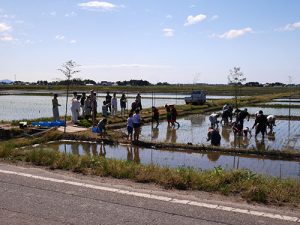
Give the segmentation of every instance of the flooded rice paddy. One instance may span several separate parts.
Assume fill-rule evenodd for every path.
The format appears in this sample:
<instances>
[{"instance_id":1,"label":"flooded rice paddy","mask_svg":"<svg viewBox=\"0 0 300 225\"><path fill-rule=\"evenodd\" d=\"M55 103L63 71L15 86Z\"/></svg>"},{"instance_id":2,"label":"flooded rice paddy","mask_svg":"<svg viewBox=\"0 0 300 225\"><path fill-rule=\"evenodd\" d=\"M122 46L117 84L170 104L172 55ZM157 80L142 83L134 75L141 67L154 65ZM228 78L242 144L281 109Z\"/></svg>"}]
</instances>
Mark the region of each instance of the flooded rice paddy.
<instances>
[{"instance_id":1,"label":"flooded rice paddy","mask_svg":"<svg viewBox=\"0 0 300 225\"><path fill-rule=\"evenodd\" d=\"M272 108L271 104L270 107L253 107L251 106L247 107L248 111L250 114L254 114L260 110L263 110L264 114L267 115L274 114L272 115L283 116L290 116L288 115L295 116L300 116L300 108L290 108L289 110L288 106L288 104L286 108Z\"/></svg>"},{"instance_id":2,"label":"flooded rice paddy","mask_svg":"<svg viewBox=\"0 0 300 225\"><path fill-rule=\"evenodd\" d=\"M300 101L293 101L289 102L281 101L273 101L271 102L262 103L260 104L269 105L284 105L288 107L289 107L290 104L292 106L295 105L297 106L300 105Z\"/></svg>"},{"instance_id":3,"label":"flooded rice paddy","mask_svg":"<svg viewBox=\"0 0 300 225\"><path fill-rule=\"evenodd\" d=\"M234 136L231 128L227 126L220 126L219 129L221 137L221 147L228 148L242 148L264 150L300 150L300 121L277 120L274 129L274 133L266 135L263 141L260 133L255 140L254 133L254 128L252 131L252 137L248 136L249 137ZM157 129L150 124L142 126L140 139L146 141L189 144L188 143L203 145L211 145L206 139L207 137L207 131L210 124L208 116L202 115L191 115L184 118L177 119L181 126L177 129L171 128L166 121L162 121ZM254 123L254 119L250 119L250 121L245 120L244 127L248 127L251 129Z\"/></svg>"},{"instance_id":4,"label":"flooded rice paddy","mask_svg":"<svg viewBox=\"0 0 300 225\"><path fill-rule=\"evenodd\" d=\"M127 146L122 145L116 146L112 146L93 143L73 142L55 142L35 147L39 149L48 149L61 152L81 155L102 156L109 159L115 159L132 161L136 163L147 165L152 164L164 167L179 168L177 167L186 168L193 168L199 170L205 170L220 166L225 170L238 169L248 169L256 173L268 175L283 178L300 178L300 161L293 161L273 160L251 156L240 156L224 155L216 152L208 153L203 153L187 151L172 151L144 148L129 145Z\"/></svg>"},{"instance_id":5,"label":"flooded rice paddy","mask_svg":"<svg viewBox=\"0 0 300 225\"><path fill-rule=\"evenodd\" d=\"M52 96L22 95L0 95L0 120L9 121L13 120L32 119L47 117L52 117ZM142 95L142 106L145 108L149 108L153 105L158 107L163 106L166 104L173 104L178 105L185 104L183 97L187 95L178 96L169 94L162 95L162 94L153 97L149 94L145 95L146 96ZM65 108L66 96L59 96L58 101L61 105L59 108L60 115L65 115ZM97 111L101 112L102 103L106 99L102 93L100 96L97 96L97 100L98 104ZM127 108L131 108L131 105L134 100L135 95L131 94L128 98ZM227 98L231 98L233 96L207 96L213 99ZM71 115L70 108L71 97L69 97L68 106L68 115ZM119 101L120 96L117 96Z\"/></svg>"}]
</instances>

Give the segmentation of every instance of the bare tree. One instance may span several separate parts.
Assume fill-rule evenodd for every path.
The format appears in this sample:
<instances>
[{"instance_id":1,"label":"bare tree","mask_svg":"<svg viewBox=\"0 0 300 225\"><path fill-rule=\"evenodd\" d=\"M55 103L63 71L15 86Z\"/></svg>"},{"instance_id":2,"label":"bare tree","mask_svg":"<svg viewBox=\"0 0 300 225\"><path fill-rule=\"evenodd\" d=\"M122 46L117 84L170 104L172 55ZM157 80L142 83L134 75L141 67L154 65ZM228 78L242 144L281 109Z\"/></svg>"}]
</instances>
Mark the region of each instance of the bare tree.
<instances>
[{"instance_id":1,"label":"bare tree","mask_svg":"<svg viewBox=\"0 0 300 225\"><path fill-rule=\"evenodd\" d=\"M243 71L242 73L240 67L234 67L234 68L230 70L230 74L228 76L228 81L230 85L233 85L234 89L235 104L235 108L238 108L238 100L240 89L244 81L245 83L246 79L244 76Z\"/></svg>"},{"instance_id":2,"label":"bare tree","mask_svg":"<svg viewBox=\"0 0 300 225\"><path fill-rule=\"evenodd\" d=\"M74 61L73 60L69 60L62 65L60 69L57 69L64 74L67 80L67 95L66 100L65 117L65 123L64 132L66 132L66 128L67 112L67 108L68 98L69 92L70 80L74 74L78 73L81 71L76 69L79 65Z\"/></svg>"}]
</instances>

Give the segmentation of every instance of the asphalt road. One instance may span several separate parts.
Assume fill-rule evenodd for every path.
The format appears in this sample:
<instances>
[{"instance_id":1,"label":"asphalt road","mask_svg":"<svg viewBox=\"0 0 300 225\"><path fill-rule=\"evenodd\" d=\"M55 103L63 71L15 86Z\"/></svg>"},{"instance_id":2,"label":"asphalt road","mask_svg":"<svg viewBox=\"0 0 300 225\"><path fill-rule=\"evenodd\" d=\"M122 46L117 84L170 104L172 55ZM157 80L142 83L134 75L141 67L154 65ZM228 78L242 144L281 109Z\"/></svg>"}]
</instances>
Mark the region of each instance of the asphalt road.
<instances>
[{"instance_id":1,"label":"asphalt road","mask_svg":"<svg viewBox=\"0 0 300 225\"><path fill-rule=\"evenodd\" d=\"M248 213L242 213L246 206L239 208L231 206L224 202L224 206L205 203L193 196L173 194L169 192L163 192L157 193L152 190L137 190L129 186L117 186L99 181L92 180L87 177L82 176L80 179L67 173L62 174L38 168L33 168L16 166L0 163L0 225L13 224L121 224L178 224L182 225L187 224L268 224L276 225L289 224L300 224L299 215L295 212L282 211L275 209L251 206L250 210L258 215L252 215ZM269 217L277 217L280 219L274 219ZM282 217L283 214L288 217ZM292 222L293 219L298 221Z\"/></svg>"}]
</instances>

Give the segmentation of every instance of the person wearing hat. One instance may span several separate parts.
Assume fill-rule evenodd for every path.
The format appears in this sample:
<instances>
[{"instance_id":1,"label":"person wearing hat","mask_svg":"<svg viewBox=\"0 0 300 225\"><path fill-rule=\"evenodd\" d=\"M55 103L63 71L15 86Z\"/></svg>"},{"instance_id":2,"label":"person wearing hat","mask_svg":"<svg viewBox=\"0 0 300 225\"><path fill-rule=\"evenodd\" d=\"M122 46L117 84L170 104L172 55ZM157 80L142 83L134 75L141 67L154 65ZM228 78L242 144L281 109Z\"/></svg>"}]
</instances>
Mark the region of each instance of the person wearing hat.
<instances>
[{"instance_id":1,"label":"person wearing hat","mask_svg":"<svg viewBox=\"0 0 300 225\"><path fill-rule=\"evenodd\" d=\"M273 115L268 115L267 118L269 125L268 126L270 129L270 133L274 132L273 131L273 127L276 126L275 121L276 121L276 117Z\"/></svg>"},{"instance_id":2,"label":"person wearing hat","mask_svg":"<svg viewBox=\"0 0 300 225\"><path fill-rule=\"evenodd\" d=\"M218 127L218 122L219 124L218 117L221 116L217 113L213 113L209 116L209 120L211 124L211 128L212 126L214 129L215 126Z\"/></svg>"},{"instance_id":3,"label":"person wearing hat","mask_svg":"<svg viewBox=\"0 0 300 225\"><path fill-rule=\"evenodd\" d=\"M255 122L252 128L253 130L254 126L256 128L255 133L255 139L260 132L262 135L262 139L264 139L264 134L266 133L266 129L268 125L269 124L266 116L264 115L262 110L259 110L259 112L256 117Z\"/></svg>"},{"instance_id":4,"label":"person wearing hat","mask_svg":"<svg viewBox=\"0 0 300 225\"><path fill-rule=\"evenodd\" d=\"M57 107L61 106L58 102L57 97L59 96L56 94L54 94L54 96L52 100L52 104L53 108L52 107L53 111L53 115L54 121L55 121L59 120L59 108Z\"/></svg>"}]
</instances>

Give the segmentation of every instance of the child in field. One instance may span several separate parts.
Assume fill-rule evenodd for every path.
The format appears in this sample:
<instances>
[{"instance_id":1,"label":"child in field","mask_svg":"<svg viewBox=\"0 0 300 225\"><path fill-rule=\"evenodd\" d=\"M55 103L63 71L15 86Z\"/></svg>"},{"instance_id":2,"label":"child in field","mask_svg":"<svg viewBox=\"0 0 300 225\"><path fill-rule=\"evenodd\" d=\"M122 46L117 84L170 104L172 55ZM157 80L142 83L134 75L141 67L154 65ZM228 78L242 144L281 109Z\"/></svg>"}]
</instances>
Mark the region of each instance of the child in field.
<instances>
[{"instance_id":1,"label":"child in field","mask_svg":"<svg viewBox=\"0 0 300 225\"><path fill-rule=\"evenodd\" d=\"M106 101L103 101L102 109L102 113L103 117L108 117L108 103L107 105Z\"/></svg>"},{"instance_id":2,"label":"child in field","mask_svg":"<svg viewBox=\"0 0 300 225\"><path fill-rule=\"evenodd\" d=\"M106 128L107 120L105 117L104 119L100 120L97 126L97 130L99 134L100 137L103 137L106 131Z\"/></svg>"},{"instance_id":3,"label":"child in field","mask_svg":"<svg viewBox=\"0 0 300 225\"><path fill-rule=\"evenodd\" d=\"M141 122L140 111L138 110L136 110L135 113L132 118L134 131L134 140L137 141L139 140L140 130Z\"/></svg>"},{"instance_id":4,"label":"child in field","mask_svg":"<svg viewBox=\"0 0 300 225\"><path fill-rule=\"evenodd\" d=\"M131 111L127 120L127 130L128 132L127 139L128 141L130 137L130 141L132 141L133 131L133 114Z\"/></svg>"}]
</instances>

